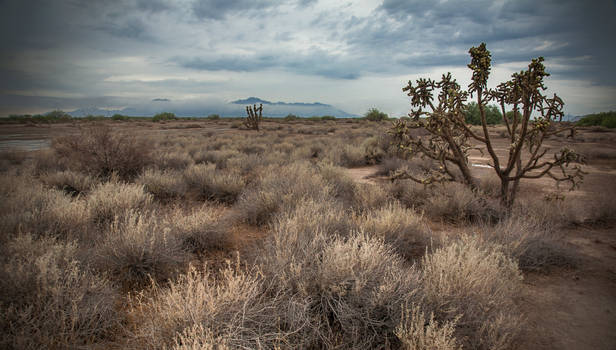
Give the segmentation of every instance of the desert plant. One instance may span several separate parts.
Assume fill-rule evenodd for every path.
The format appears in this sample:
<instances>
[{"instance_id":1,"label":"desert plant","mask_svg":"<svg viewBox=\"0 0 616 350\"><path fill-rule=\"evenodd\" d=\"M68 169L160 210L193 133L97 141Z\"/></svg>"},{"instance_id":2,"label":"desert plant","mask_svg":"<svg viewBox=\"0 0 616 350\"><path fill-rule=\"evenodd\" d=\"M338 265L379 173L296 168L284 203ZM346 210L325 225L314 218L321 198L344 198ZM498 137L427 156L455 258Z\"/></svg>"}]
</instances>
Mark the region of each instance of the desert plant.
<instances>
[{"instance_id":1,"label":"desert plant","mask_svg":"<svg viewBox=\"0 0 616 350\"><path fill-rule=\"evenodd\" d=\"M58 156L72 167L81 170L103 177L109 177L113 172L124 179L131 179L138 175L149 162L150 150L145 143L132 136L114 133L110 127L101 123L82 128L79 134L57 138L53 141L52 146Z\"/></svg>"},{"instance_id":2,"label":"desert plant","mask_svg":"<svg viewBox=\"0 0 616 350\"><path fill-rule=\"evenodd\" d=\"M112 278L128 288L135 287L142 287L150 283L151 279L158 281L163 281L169 278L187 261L188 253L183 250L181 242L172 230L172 226L168 223L155 217L152 213L140 214L130 210L122 217L114 220L102 242L97 246L94 264L99 270L108 273Z\"/></svg>"},{"instance_id":3,"label":"desert plant","mask_svg":"<svg viewBox=\"0 0 616 350\"><path fill-rule=\"evenodd\" d=\"M504 254L501 246L487 243L476 237L463 237L438 250L432 254L426 255L422 262L420 286L424 307L434 311L435 318L441 322L456 322L456 338L464 340L465 349L508 349L514 344L521 328L521 313L513 302L521 287L522 276L515 261Z\"/></svg>"},{"instance_id":4,"label":"desert plant","mask_svg":"<svg viewBox=\"0 0 616 350\"><path fill-rule=\"evenodd\" d=\"M478 104L475 102L470 102L466 107L464 111L465 115L465 123L473 125L481 125L482 121ZM490 105L485 107L486 121L488 125L498 124L503 122L503 118L500 112L497 105Z\"/></svg>"},{"instance_id":5,"label":"desert plant","mask_svg":"<svg viewBox=\"0 0 616 350\"><path fill-rule=\"evenodd\" d=\"M132 209L139 210L147 208L152 201L152 194L146 193L143 185L121 183L115 182L110 182L101 184L94 188L87 199L87 206L90 214L90 218L93 222L101 227L104 227L116 219L123 217Z\"/></svg>"},{"instance_id":6,"label":"desert plant","mask_svg":"<svg viewBox=\"0 0 616 350\"><path fill-rule=\"evenodd\" d=\"M64 242L44 237L37 239L28 234L21 234L2 247L2 257L0 261L0 337L0 347L7 349L69 349L97 347L106 347L120 327L121 316L116 307L116 293L108 280L92 272L75 258L77 246L74 242Z\"/></svg>"},{"instance_id":7,"label":"desert plant","mask_svg":"<svg viewBox=\"0 0 616 350\"><path fill-rule=\"evenodd\" d=\"M188 191L192 191L200 200L207 200L216 201L229 204L234 203L242 191L245 185L245 181L239 175L229 171L217 170L215 164L196 164L186 169L183 174L184 180L188 187Z\"/></svg>"},{"instance_id":8,"label":"desert plant","mask_svg":"<svg viewBox=\"0 0 616 350\"><path fill-rule=\"evenodd\" d=\"M371 108L364 116L364 119L371 121L381 121L388 120L389 118L387 114L383 112L382 112L375 108Z\"/></svg>"},{"instance_id":9,"label":"desert plant","mask_svg":"<svg viewBox=\"0 0 616 350\"><path fill-rule=\"evenodd\" d=\"M154 122L158 122L170 120L175 120L179 119L174 115L176 114L168 112L163 112L157 114L152 117L152 121Z\"/></svg>"},{"instance_id":10,"label":"desert plant","mask_svg":"<svg viewBox=\"0 0 616 350\"><path fill-rule=\"evenodd\" d=\"M425 183L455 181L457 177L450 167L454 165L458 168L464 182L472 188L477 186L469 168L468 156L473 147L469 140L474 139L485 146L492 160L492 166L501 182L500 199L507 208L513 206L521 178L532 179L548 176L558 183L568 182L573 190L579 184L583 176L583 172L578 164L582 161L581 157L569 148L564 148L554 154L553 159L544 158L548 149L541 146L546 137L564 132L572 127L558 127L563 115L563 101L557 96L549 98L541 93L546 89L543 80L547 75L542 57L532 60L526 71L513 74L511 80L501 84L495 89L487 89L487 82L491 67L491 56L484 43L469 50L472 58L468 66L473 72L472 81L467 92L462 90L450 73L443 75L440 81L420 78L414 87L411 81L403 89L411 99L413 108L409 114L411 122L397 121L391 131L399 147L406 149L411 155L426 157L439 161L441 167L421 178L405 173L397 174L398 178L406 178ZM504 163L494 150L487 126L486 106L489 101L496 101L500 106L510 140L508 159ZM476 132L465 123L465 103L469 95L476 96L482 127L482 133ZM429 137L417 137L408 130L419 128L429 131ZM509 115L512 119L507 118L506 105L512 105L514 113ZM435 90L439 90L437 104L433 103Z\"/></svg>"},{"instance_id":11,"label":"desert plant","mask_svg":"<svg viewBox=\"0 0 616 350\"><path fill-rule=\"evenodd\" d=\"M262 120L262 112L263 108L261 103L257 109L256 105L246 107L247 117L244 121L244 125L249 129L259 131L259 126Z\"/></svg>"}]
</instances>

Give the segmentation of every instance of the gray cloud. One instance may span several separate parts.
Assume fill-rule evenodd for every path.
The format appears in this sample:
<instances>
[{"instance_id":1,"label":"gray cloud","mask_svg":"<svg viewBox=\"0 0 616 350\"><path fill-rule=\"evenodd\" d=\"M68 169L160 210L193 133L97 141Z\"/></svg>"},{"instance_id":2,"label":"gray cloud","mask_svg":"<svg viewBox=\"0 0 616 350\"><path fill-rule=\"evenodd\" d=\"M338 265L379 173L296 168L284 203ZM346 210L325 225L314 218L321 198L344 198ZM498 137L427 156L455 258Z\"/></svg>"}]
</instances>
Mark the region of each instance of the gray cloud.
<instances>
[{"instance_id":1,"label":"gray cloud","mask_svg":"<svg viewBox=\"0 0 616 350\"><path fill-rule=\"evenodd\" d=\"M40 96L42 102L61 103L54 96L81 96L87 103L95 103L97 96L136 96L150 102L154 97L171 96L175 102L180 95L213 94L221 90L228 96L244 88L242 82L207 78L210 73L216 76L238 73L251 77L255 88L266 71L269 87L299 77L313 81L325 78L327 84L347 84L377 77L384 79L439 70L448 67L465 67L469 60L467 51L472 46L486 41L496 64L527 62L535 56L545 56L548 70L557 79L582 81L610 87L616 87L616 67L612 63L616 48L611 32L613 19L616 15L616 2L609 0L580 1L574 0L450 0L434 2L419 0L384 0L372 10L358 11L360 4L344 1L326 3L313 0L185 0L56 0L0 0L0 94L14 96L18 93ZM331 100L370 99L372 94L356 97L342 89L333 89L341 96L333 96ZM304 100L314 100L310 94L319 95L319 88L314 88ZM32 97L12 100L32 103ZM78 97L73 97L65 103L75 104Z\"/></svg>"}]
</instances>

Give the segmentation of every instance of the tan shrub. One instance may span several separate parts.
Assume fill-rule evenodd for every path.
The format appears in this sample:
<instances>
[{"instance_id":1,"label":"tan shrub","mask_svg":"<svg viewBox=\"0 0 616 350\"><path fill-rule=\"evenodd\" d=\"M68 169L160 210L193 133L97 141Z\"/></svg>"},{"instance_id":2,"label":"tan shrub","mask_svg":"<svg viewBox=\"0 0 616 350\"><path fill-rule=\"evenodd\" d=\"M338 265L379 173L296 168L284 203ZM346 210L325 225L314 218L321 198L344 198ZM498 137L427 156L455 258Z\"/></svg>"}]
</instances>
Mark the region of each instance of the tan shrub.
<instances>
[{"instance_id":1,"label":"tan shrub","mask_svg":"<svg viewBox=\"0 0 616 350\"><path fill-rule=\"evenodd\" d=\"M128 214L131 209L145 209L152 203L152 195L145 193L143 185L122 183L118 182L108 182L99 185L93 189L87 200L88 209L90 213L90 217L93 222L102 227L112 222L116 217L121 218Z\"/></svg>"},{"instance_id":2,"label":"tan shrub","mask_svg":"<svg viewBox=\"0 0 616 350\"><path fill-rule=\"evenodd\" d=\"M440 324L435 320L432 314L428 319L424 314L416 305L409 310L405 310L400 323L397 327L395 333L402 344L402 349L409 350L459 350L462 348L458 345L454 336L455 326L455 320L451 322L447 321Z\"/></svg>"},{"instance_id":3,"label":"tan shrub","mask_svg":"<svg viewBox=\"0 0 616 350\"><path fill-rule=\"evenodd\" d=\"M420 208L424 206L431 195L429 190L426 186L410 180L397 180L385 188L389 192L390 196L398 200L403 206L410 208Z\"/></svg>"},{"instance_id":4,"label":"tan shrub","mask_svg":"<svg viewBox=\"0 0 616 350\"><path fill-rule=\"evenodd\" d=\"M215 344L222 343L229 348L273 348L277 344L295 344L301 347L301 343L290 343L285 340L301 329L302 323L294 324L293 317L303 318L292 310L285 310L283 305L279 305L275 295L268 294L258 277L258 273L242 272L231 267L221 270L218 279L214 280L206 267L202 273L192 266L187 274L181 276L166 288L155 286L150 297L141 296L134 301L133 313L138 316L133 342L135 347L153 349L173 346L177 349L206 348L217 348Z\"/></svg>"},{"instance_id":5,"label":"tan shrub","mask_svg":"<svg viewBox=\"0 0 616 350\"><path fill-rule=\"evenodd\" d=\"M193 159L188 153L180 151L167 151L163 152L158 152L152 156L152 161L153 165L160 169L181 170L186 168L194 163Z\"/></svg>"},{"instance_id":6,"label":"tan shrub","mask_svg":"<svg viewBox=\"0 0 616 350\"><path fill-rule=\"evenodd\" d=\"M89 215L83 201L78 199L71 199L58 190L45 188L39 183L30 178L25 177L19 178L12 176L0 177L0 185L2 189L0 205L0 230L8 236L20 232L26 232L36 235L49 234L73 239L81 237L87 230Z\"/></svg>"},{"instance_id":7,"label":"tan shrub","mask_svg":"<svg viewBox=\"0 0 616 350\"><path fill-rule=\"evenodd\" d=\"M107 177L114 173L123 179L131 179L138 175L145 166L150 163L150 147L142 140L137 140L134 136L116 133L107 125L102 123L90 125L81 129L79 134L71 135L58 138L53 141L52 146L57 155L73 168L86 171L98 176Z\"/></svg>"},{"instance_id":8,"label":"tan shrub","mask_svg":"<svg viewBox=\"0 0 616 350\"><path fill-rule=\"evenodd\" d=\"M254 225L266 225L274 215L281 210L291 210L299 203L309 198L325 198L329 196L330 188L309 164L301 162L298 162L283 166L272 165L261 170L259 181L242 194L234 208L237 215L237 220Z\"/></svg>"},{"instance_id":9,"label":"tan shrub","mask_svg":"<svg viewBox=\"0 0 616 350\"><path fill-rule=\"evenodd\" d=\"M464 237L424 257L422 263L420 284L424 307L434 311L435 318L442 322L454 322L457 318L456 337L464 341L465 348L473 349L507 349L513 346L519 333L521 319L515 301L521 287L522 276L515 261L506 256L501 246L488 244L476 237Z\"/></svg>"},{"instance_id":10,"label":"tan shrub","mask_svg":"<svg viewBox=\"0 0 616 350\"><path fill-rule=\"evenodd\" d=\"M367 212L378 209L388 204L391 200L388 193L379 185L360 183L356 185L352 207L359 212Z\"/></svg>"},{"instance_id":11,"label":"tan shrub","mask_svg":"<svg viewBox=\"0 0 616 350\"><path fill-rule=\"evenodd\" d=\"M364 232L375 235L381 238L388 244L393 247L398 254L409 260L413 260L423 256L427 250L438 245L438 238L432 236L430 231L423 221L423 217L410 209L403 208L398 204L390 204L385 207L370 212L362 216L360 225Z\"/></svg>"},{"instance_id":12,"label":"tan shrub","mask_svg":"<svg viewBox=\"0 0 616 350\"><path fill-rule=\"evenodd\" d=\"M24 234L15 238L2 248L3 252L0 264L0 347L20 349L77 348L91 347L96 344L100 346L111 340L120 325L121 318L115 308L116 295L107 280L90 272L74 258L76 247L75 243L63 243L50 238L35 239L32 235Z\"/></svg>"},{"instance_id":13,"label":"tan shrub","mask_svg":"<svg viewBox=\"0 0 616 350\"><path fill-rule=\"evenodd\" d=\"M148 284L150 280L163 281L173 276L182 265L187 261L188 255L182 248L181 242L173 232L169 223L159 221L153 213L142 214L131 212L122 218L114 221L103 240L97 245L94 265L101 271L108 273L112 278L128 288L135 287L142 287Z\"/></svg>"},{"instance_id":14,"label":"tan shrub","mask_svg":"<svg viewBox=\"0 0 616 350\"><path fill-rule=\"evenodd\" d=\"M179 210L175 211L170 217L168 221L172 224L174 233L182 242L183 247L189 251L199 254L213 250L227 248L231 242L228 235L229 225L219 219L219 213L206 205L187 214Z\"/></svg>"},{"instance_id":15,"label":"tan shrub","mask_svg":"<svg viewBox=\"0 0 616 350\"><path fill-rule=\"evenodd\" d=\"M473 191L465 185L457 182L452 182L439 185L432 188L431 194L427 199L424 208L427 215L434 219L442 219L453 223L472 222L495 222L504 215L504 211L496 200L487 198L478 193Z\"/></svg>"},{"instance_id":16,"label":"tan shrub","mask_svg":"<svg viewBox=\"0 0 616 350\"><path fill-rule=\"evenodd\" d=\"M193 192L200 200L210 200L230 204L235 202L245 186L245 182L240 175L229 171L218 170L214 164L197 164L186 169L183 174L189 191Z\"/></svg>"},{"instance_id":17,"label":"tan shrub","mask_svg":"<svg viewBox=\"0 0 616 350\"><path fill-rule=\"evenodd\" d=\"M546 272L553 268L571 268L576 266L578 262L571 248L565 242L561 234L559 234L549 222L543 222L528 216L517 216L513 215L494 226L481 227L481 231L485 239L502 245L506 254L517 260L520 270L528 272Z\"/></svg>"},{"instance_id":18,"label":"tan shrub","mask_svg":"<svg viewBox=\"0 0 616 350\"><path fill-rule=\"evenodd\" d=\"M321 162L319 165L320 174L326 182L331 186L332 194L335 198L339 199L343 202L351 205L355 197L356 187L355 181L347 175L345 169L334 165L330 163L325 163Z\"/></svg>"},{"instance_id":19,"label":"tan shrub","mask_svg":"<svg viewBox=\"0 0 616 350\"><path fill-rule=\"evenodd\" d=\"M184 180L182 173L178 171L146 169L135 182L144 186L144 190L152 195L156 199L160 201L165 202L184 197L187 190L187 186Z\"/></svg>"},{"instance_id":20,"label":"tan shrub","mask_svg":"<svg viewBox=\"0 0 616 350\"><path fill-rule=\"evenodd\" d=\"M46 185L55 188L64 192L67 194L74 196L87 193L97 184L97 180L88 175L74 171L66 170L67 171L62 171L44 174L40 176L40 180Z\"/></svg>"}]
</instances>

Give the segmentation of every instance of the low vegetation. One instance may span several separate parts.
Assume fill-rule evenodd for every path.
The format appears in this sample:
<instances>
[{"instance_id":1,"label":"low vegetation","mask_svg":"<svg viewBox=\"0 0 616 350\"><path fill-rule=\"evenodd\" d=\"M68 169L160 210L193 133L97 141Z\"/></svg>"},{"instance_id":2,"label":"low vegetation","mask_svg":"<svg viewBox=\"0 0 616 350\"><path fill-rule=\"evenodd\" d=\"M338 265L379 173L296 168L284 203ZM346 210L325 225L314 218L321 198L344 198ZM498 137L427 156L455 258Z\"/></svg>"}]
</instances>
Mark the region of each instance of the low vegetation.
<instances>
[{"instance_id":1,"label":"low vegetation","mask_svg":"<svg viewBox=\"0 0 616 350\"><path fill-rule=\"evenodd\" d=\"M419 183L410 179L388 180L402 171L417 177L438 170L439 160L412 157L392 143L391 124L380 117L374 120L304 119L289 116L283 120L261 119L259 131L234 130L235 120L209 118L212 128L180 128L181 120L133 125L116 120L76 125L68 135L56 138L49 149L4 157L0 183L0 348L259 349L516 349L530 330L520 301L525 277L576 268L581 260L563 238L563 230L578 225L606 227L616 220L612 196L597 197L592 208L559 193L539 197L525 191L508 209L498 198L502 182L493 174L482 178L473 189L461 182ZM381 169L377 178L357 179L365 165ZM410 136L427 136L426 131L409 130Z\"/></svg>"}]
</instances>

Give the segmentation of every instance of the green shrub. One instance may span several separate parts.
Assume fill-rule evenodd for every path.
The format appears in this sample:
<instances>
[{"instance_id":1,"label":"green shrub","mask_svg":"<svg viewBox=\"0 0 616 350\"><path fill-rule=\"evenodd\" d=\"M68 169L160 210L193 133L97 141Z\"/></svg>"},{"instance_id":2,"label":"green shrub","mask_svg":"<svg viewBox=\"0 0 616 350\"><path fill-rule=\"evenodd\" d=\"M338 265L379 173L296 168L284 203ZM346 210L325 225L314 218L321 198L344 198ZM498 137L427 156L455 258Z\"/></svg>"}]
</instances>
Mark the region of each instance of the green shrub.
<instances>
[{"instance_id":1,"label":"green shrub","mask_svg":"<svg viewBox=\"0 0 616 350\"><path fill-rule=\"evenodd\" d=\"M153 122L157 122L171 120L176 120L178 119L175 115L174 113L167 112L163 112L155 115L152 119Z\"/></svg>"},{"instance_id":2,"label":"green shrub","mask_svg":"<svg viewBox=\"0 0 616 350\"><path fill-rule=\"evenodd\" d=\"M207 116L206 119L211 120L218 120L220 119L220 115L216 114L211 114Z\"/></svg>"},{"instance_id":3,"label":"green shrub","mask_svg":"<svg viewBox=\"0 0 616 350\"><path fill-rule=\"evenodd\" d=\"M464 110L465 118L465 122L469 124L476 125L481 125L481 118L480 114L479 107L476 102L469 102ZM486 116L486 120L488 125L492 125L499 124L503 122L503 118L501 113L496 105L489 105L484 108Z\"/></svg>"},{"instance_id":4,"label":"green shrub","mask_svg":"<svg viewBox=\"0 0 616 350\"><path fill-rule=\"evenodd\" d=\"M364 119L371 121L379 121L388 120L389 118L387 114L383 112L382 112L375 108L371 108L364 116Z\"/></svg>"},{"instance_id":5,"label":"green shrub","mask_svg":"<svg viewBox=\"0 0 616 350\"><path fill-rule=\"evenodd\" d=\"M118 114L114 114L111 118L112 120L121 121L125 121L129 120L129 117L124 115Z\"/></svg>"},{"instance_id":6,"label":"green shrub","mask_svg":"<svg viewBox=\"0 0 616 350\"><path fill-rule=\"evenodd\" d=\"M293 121L299 119L300 119L300 117L296 115L293 114L289 114L282 119L285 121Z\"/></svg>"},{"instance_id":7,"label":"green shrub","mask_svg":"<svg viewBox=\"0 0 616 350\"><path fill-rule=\"evenodd\" d=\"M590 114L583 117L575 124L581 126L602 126L608 128L616 128L616 111L611 111L609 112L603 112L595 114Z\"/></svg>"}]
</instances>

